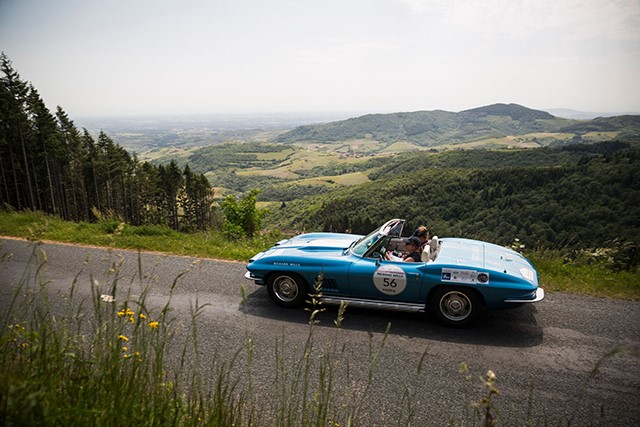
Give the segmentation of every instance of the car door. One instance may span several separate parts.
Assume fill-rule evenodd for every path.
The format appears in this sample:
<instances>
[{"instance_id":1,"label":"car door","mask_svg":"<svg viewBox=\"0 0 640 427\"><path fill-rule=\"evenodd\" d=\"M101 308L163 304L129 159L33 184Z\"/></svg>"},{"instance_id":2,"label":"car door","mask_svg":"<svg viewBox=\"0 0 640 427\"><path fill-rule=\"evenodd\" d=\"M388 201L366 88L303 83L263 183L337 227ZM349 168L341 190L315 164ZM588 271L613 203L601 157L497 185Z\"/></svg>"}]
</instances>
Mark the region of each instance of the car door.
<instances>
[{"instance_id":1,"label":"car door","mask_svg":"<svg viewBox=\"0 0 640 427\"><path fill-rule=\"evenodd\" d=\"M349 276L350 296L356 298L419 303L423 303L420 296L425 263L397 262L364 257L352 263L349 269Z\"/></svg>"},{"instance_id":2,"label":"car door","mask_svg":"<svg viewBox=\"0 0 640 427\"><path fill-rule=\"evenodd\" d=\"M352 263L351 261L353 257L347 256L340 262L333 262L322 267L321 271L323 280L321 290L324 295L329 296L346 296L350 295L350 288L348 272Z\"/></svg>"}]
</instances>

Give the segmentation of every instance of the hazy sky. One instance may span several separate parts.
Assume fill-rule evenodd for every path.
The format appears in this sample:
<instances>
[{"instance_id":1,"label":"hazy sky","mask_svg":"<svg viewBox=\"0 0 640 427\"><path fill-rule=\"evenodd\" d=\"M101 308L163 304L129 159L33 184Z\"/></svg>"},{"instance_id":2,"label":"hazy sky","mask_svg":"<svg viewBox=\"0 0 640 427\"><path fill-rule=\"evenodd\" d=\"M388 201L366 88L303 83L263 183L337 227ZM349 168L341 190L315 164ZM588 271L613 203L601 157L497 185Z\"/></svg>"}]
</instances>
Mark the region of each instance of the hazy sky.
<instances>
[{"instance_id":1,"label":"hazy sky","mask_svg":"<svg viewBox=\"0 0 640 427\"><path fill-rule=\"evenodd\" d=\"M183 113L382 112L444 109L456 111L499 102L514 102L533 108L564 108L600 112L640 112L640 0L185 0L0 0L0 45L24 80L32 82L52 110L59 104L73 117L88 115Z\"/></svg>"}]
</instances>

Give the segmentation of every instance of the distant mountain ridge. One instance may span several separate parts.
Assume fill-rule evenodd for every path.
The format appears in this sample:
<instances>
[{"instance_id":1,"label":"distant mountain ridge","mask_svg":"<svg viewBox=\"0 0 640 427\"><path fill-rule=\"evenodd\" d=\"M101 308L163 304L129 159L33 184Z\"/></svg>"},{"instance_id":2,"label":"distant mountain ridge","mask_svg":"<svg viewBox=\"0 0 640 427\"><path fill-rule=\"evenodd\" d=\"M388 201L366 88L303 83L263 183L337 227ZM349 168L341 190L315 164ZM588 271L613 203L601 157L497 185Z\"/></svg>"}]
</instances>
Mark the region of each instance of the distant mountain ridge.
<instances>
[{"instance_id":1,"label":"distant mountain ridge","mask_svg":"<svg viewBox=\"0 0 640 427\"><path fill-rule=\"evenodd\" d=\"M382 114L371 114L345 120L322 124L300 126L279 136L275 141L286 143L304 142L325 143L361 139L369 139L388 144L403 141L426 147L480 140L487 138L538 133L570 132L574 133L589 132L623 131L632 135L640 135L640 116L627 116L600 118L588 121L581 121L556 117L547 112L528 108L517 104L503 104L499 103L462 111L457 113L440 110Z\"/></svg>"},{"instance_id":2,"label":"distant mountain ridge","mask_svg":"<svg viewBox=\"0 0 640 427\"><path fill-rule=\"evenodd\" d=\"M584 111L576 110L565 108L545 108L544 110L555 116L563 118L581 120L589 120L600 117L610 117L628 115L637 115L640 113L634 112L602 112Z\"/></svg>"}]
</instances>

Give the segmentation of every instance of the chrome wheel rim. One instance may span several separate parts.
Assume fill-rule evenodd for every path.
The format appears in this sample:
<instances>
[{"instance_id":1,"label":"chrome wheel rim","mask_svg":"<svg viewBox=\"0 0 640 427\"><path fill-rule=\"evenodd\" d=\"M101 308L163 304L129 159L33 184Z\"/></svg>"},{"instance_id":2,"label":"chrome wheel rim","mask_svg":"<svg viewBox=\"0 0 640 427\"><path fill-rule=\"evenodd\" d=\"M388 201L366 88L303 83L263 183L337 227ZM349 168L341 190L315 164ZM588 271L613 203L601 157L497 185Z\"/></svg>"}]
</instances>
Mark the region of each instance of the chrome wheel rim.
<instances>
[{"instance_id":1,"label":"chrome wheel rim","mask_svg":"<svg viewBox=\"0 0 640 427\"><path fill-rule=\"evenodd\" d=\"M288 303L294 301L298 295L299 290L298 285L295 280L290 277L286 276L281 276L276 278L274 282L273 287L274 292L278 299L284 302Z\"/></svg>"},{"instance_id":2,"label":"chrome wheel rim","mask_svg":"<svg viewBox=\"0 0 640 427\"><path fill-rule=\"evenodd\" d=\"M462 292L456 291L449 291L441 297L439 306L441 314L448 320L457 322L466 319L471 314L472 308L472 303L468 296Z\"/></svg>"}]
</instances>

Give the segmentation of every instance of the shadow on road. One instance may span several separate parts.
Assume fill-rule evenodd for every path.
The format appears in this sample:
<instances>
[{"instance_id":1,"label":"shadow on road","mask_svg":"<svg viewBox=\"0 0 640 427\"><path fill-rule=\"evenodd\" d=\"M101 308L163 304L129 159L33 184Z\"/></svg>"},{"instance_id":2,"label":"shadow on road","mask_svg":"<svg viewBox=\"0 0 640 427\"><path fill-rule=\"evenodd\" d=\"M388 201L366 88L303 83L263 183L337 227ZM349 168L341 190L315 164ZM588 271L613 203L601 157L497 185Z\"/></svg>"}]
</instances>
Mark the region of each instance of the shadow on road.
<instances>
[{"instance_id":1,"label":"shadow on road","mask_svg":"<svg viewBox=\"0 0 640 427\"><path fill-rule=\"evenodd\" d=\"M506 347L531 347L539 345L543 338L543 330L537 323L535 316L537 311L533 303L515 309L487 311L473 328L457 329L442 326L425 313L407 313L347 307L341 328L347 330L366 331L380 334L386 330L388 323L391 323L390 334L448 342ZM268 297L266 288L261 287L246 295L246 304L241 304L239 310L248 315L301 324L309 323L309 311L302 308L296 309L288 309L277 306ZM324 311L316 316L319 328L335 328L334 322L338 314L338 307L326 305Z\"/></svg>"}]
</instances>

